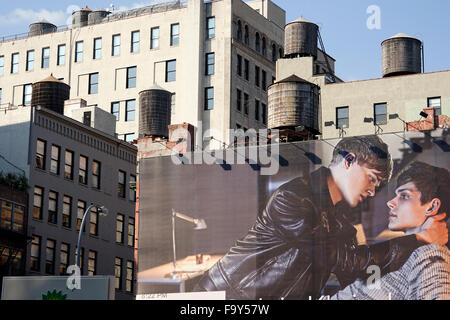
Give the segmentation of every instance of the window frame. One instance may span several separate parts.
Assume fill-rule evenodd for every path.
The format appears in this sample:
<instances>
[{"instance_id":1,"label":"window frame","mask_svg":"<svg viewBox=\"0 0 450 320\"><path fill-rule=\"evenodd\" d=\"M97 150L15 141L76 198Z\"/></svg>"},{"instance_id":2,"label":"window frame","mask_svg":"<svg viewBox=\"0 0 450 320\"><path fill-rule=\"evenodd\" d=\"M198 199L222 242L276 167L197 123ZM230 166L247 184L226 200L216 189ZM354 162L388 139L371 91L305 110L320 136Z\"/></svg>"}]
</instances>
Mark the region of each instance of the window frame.
<instances>
[{"instance_id":1,"label":"window frame","mask_svg":"<svg viewBox=\"0 0 450 320\"><path fill-rule=\"evenodd\" d=\"M95 73L90 73L89 76L89 81L88 94L98 94L99 90L99 73L97 72ZM97 80L96 81L96 82L93 81Z\"/></svg>"},{"instance_id":2,"label":"window frame","mask_svg":"<svg viewBox=\"0 0 450 320\"><path fill-rule=\"evenodd\" d=\"M45 47L43 48L42 49L41 66L42 69L45 69L50 67L50 47Z\"/></svg>"},{"instance_id":3,"label":"window frame","mask_svg":"<svg viewBox=\"0 0 450 320\"><path fill-rule=\"evenodd\" d=\"M125 120L126 122L131 121L135 121L136 104L136 100L134 99L129 99L131 100L126 100L125 107ZM132 105L133 109L129 109Z\"/></svg>"},{"instance_id":4,"label":"window frame","mask_svg":"<svg viewBox=\"0 0 450 320\"><path fill-rule=\"evenodd\" d=\"M132 53L136 53L140 51L140 30L136 30L131 32L131 37L130 52ZM135 36L137 33L138 37L137 41L136 42ZM137 48L136 46L137 44Z\"/></svg>"},{"instance_id":5,"label":"window frame","mask_svg":"<svg viewBox=\"0 0 450 320\"><path fill-rule=\"evenodd\" d=\"M74 174L74 152L70 150L66 149L65 151L65 155L64 164L65 165L64 172L64 178L69 180L73 180ZM71 155L70 159L70 163L68 163L68 159L67 157L69 153ZM70 168L69 175L68 177L67 172L68 174L67 168Z\"/></svg>"},{"instance_id":6,"label":"window frame","mask_svg":"<svg viewBox=\"0 0 450 320\"><path fill-rule=\"evenodd\" d=\"M32 102L32 85L31 83L29 84L24 84L23 87L23 98L22 102L24 106L26 105L30 105Z\"/></svg>"},{"instance_id":7,"label":"window frame","mask_svg":"<svg viewBox=\"0 0 450 320\"><path fill-rule=\"evenodd\" d=\"M209 16L211 17L207 17L206 22L206 31L207 39L214 39L215 37L215 16ZM210 20L211 21L213 22L213 26L211 28L210 24ZM211 32L212 29L212 34Z\"/></svg>"},{"instance_id":8,"label":"window frame","mask_svg":"<svg viewBox=\"0 0 450 320\"><path fill-rule=\"evenodd\" d=\"M36 161L35 164L35 168L42 169L40 170L45 170L46 168L46 152L47 142L46 140L38 139L36 141L36 152L35 157ZM43 153L40 153L39 150L39 143L43 143ZM43 160L40 162L43 164L39 165L39 160Z\"/></svg>"},{"instance_id":9,"label":"window frame","mask_svg":"<svg viewBox=\"0 0 450 320\"><path fill-rule=\"evenodd\" d=\"M344 129L349 128L349 106L343 106L341 107L336 107L336 128L340 129ZM339 118L339 111L341 110L347 110L347 116L348 117L344 118L345 117ZM342 119L346 119L346 126L341 126L340 124L340 120Z\"/></svg>"},{"instance_id":10,"label":"window frame","mask_svg":"<svg viewBox=\"0 0 450 320\"><path fill-rule=\"evenodd\" d=\"M236 107L237 111L241 112L242 110L242 90L241 90L237 88L236 91Z\"/></svg>"},{"instance_id":11,"label":"window frame","mask_svg":"<svg viewBox=\"0 0 450 320\"><path fill-rule=\"evenodd\" d=\"M427 100L427 106L428 108L432 108L435 110L434 115L435 113L435 117L442 115L442 97L440 96L436 96L434 97L428 97ZM439 108L438 108L434 106L436 105L432 104L432 100L436 100L439 99ZM439 111L436 111L437 109Z\"/></svg>"},{"instance_id":12,"label":"window frame","mask_svg":"<svg viewBox=\"0 0 450 320\"><path fill-rule=\"evenodd\" d=\"M124 233L125 217L123 214L119 213L117 213L116 218L116 237L115 242L118 244L124 244Z\"/></svg>"},{"instance_id":13,"label":"window frame","mask_svg":"<svg viewBox=\"0 0 450 320\"><path fill-rule=\"evenodd\" d=\"M134 247L135 243L135 218L131 217L129 217L128 220L128 239L127 243L129 247Z\"/></svg>"},{"instance_id":14,"label":"window frame","mask_svg":"<svg viewBox=\"0 0 450 320\"><path fill-rule=\"evenodd\" d=\"M92 163L92 187L95 189L100 190L101 188L101 162L97 160L93 160ZM95 170L95 169L97 165L98 170Z\"/></svg>"},{"instance_id":15,"label":"window frame","mask_svg":"<svg viewBox=\"0 0 450 320\"><path fill-rule=\"evenodd\" d=\"M176 73L177 69L176 64L177 59L172 59L174 60L167 60L166 63L166 67L165 82L175 82L176 80ZM173 64L174 68L175 69L170 69L172 66ZM172 76L173 75L175 76Z\"/></svg>"},{"instance_id":16,"label":"window frame","mask_svg":"<svg viewBox=\"0 0 450 320\"><path fill-rule=\"evenodd\" d=\"M28 50L26 54L27 59L26 64L26 71L33 71L34 69L35 54L35 50ZM32 54L32 59L30 58L30 54Z\"/></svg>"},{"instance_id":17,"label":"window frame","mask_svg":"<svg viewBox=\"0 0 450 320\"><path fill-rule=\"evenodd\" d=\"M60 261L59 274L62 275L66 275L67 273L67 267L69 266L70 260L70 244L62 242L61 241L60 250ZM65 249L62 248L65 247Z\"/></svg>"},{"instance_id":18,"label":"window frame","mask_svg":"<svg viewBox=\"0 0 450 320\"><path fill-rule=\"evenodd\" d=\"M115 257L115 269L114 267L115 275L115 289L120 290L122 290L122 282L123 274L122 269L123 259L119 257Z\"/></svg>"},{"instance_id":19,"label":"window frame","mask_svg":"<svg viewBox=\"0 0 450 320\"><path fill-rule=\"evenodd\" d=\"M130 260L127 260L126 271L126 282L125 291L131 293L134 291L134 261Z\"/></svg>"},{"instance_id":20,"label":"window frame","mask_svg":"<svg viewBox=\"0 0 450 320\"><path fill-rule=\"evenodd\" d=\"M30 261L30 270L33 271L40 271L41 253L42 236L34 235L33 233L32 238L31 248ZM34 254L35 251L37 251L37 255Z\"/></svg>"},{"instance_id":21,"label":"window frame","mask_svg":"<svg viewBox=\"0 0 450 320\"><path fill-rule=\"evenodd\" d=\"M98 37L93 39L93 60L97 60L101 59L102 55L102 38L100 37Z\"/></svg>"},{"instance_id":22,"label":"window frame","mask_svg":"<svg viewBox=\"0 0 450 320\"><path fill-rule=\"evenodd\" d=\"M127 67L127 69L126 74L127 72L126 79L126 87L127 89L132 88L136 88L137 84L137 66L133 66L131 67ZM130 71L133 70L134 68L134 76L130 76ZM134 79L134 82L131 81Z\"/></svg>"},{"instance_id":23,"label":"window frame","mask_svg":"<svg viewBox=\"0 0 450 320\"><path fill-rule=\"evenodd\" d=\"M115 34L113 35L112 36L112 47L111 56L120 56L121 46L121 34ZM118 44L116 43L115 39L118 39Z\"/></svg>"},{"instance_id":24,"label":"window frame","mask_svg":"<svg viewBox=\"0 0 450 320\"><path fill-rule=\"evenodd\" d=\"M4 73L4 55L1 55L0 58L0 75L1 77Z\"/></svg>"},{"instance_id":25,"label":"window frame","mask_svg":"<svg viewBox=\"0 0 450 320\"><path fill-rule=\"evenodd\" d=\"M175 23L170 25L170 46L177 46L179 45L180 37L180 27L179 23ZM175 27L177 28L176 33L175 32Z\"/></svg>"},{"instance_id":26,"label":"window frame","mask_svg":"<svg viewBox=\"0 0 450 320\"><path fill-rule=\"evenodd\" d=\"M49 223L56 224L58 223L58 200L59 196L58 192L57 192L53 190L49 190L48 197L48 219L47 219ZM54 209L52 205L50 204L54 203Z\"/></svg>"},{"instance_id":27,"label":"window frame","mask_svg":"<svg viewBox=\"0 0 450 320\"><path fill-rule=\"evenodd\" d=\"M59 44L57 48L57 65L60 66L65 65L66 63L66 44ZM64 52L62 53L61 54L61 49L64 48Z\"/></svg>"},{"instance_id":28,"label":"window frame","mask_svg":"<svg viewBox=\"0 0 450 320\"><path fill-rule=\"evenodd\" d=\"M61 151L61 147L57 145L53 144L52 144L51 148L50 159L50 165L49 172L53 174L58 175L60 174L60 167ZM56 170L53 169L56 164ZM56 150L56 154L54 154L54 150Z\"/></svg>"},{"instance_id":29,"label":"window frame","mask_svg":"<svg viewBox=\"0 0 450 320\"><path fill-rule=\"evenodd\" d=\"M373 107L374 125L385 125L388 123L387 116L387 103L385 102L383 103L375 103ZM381 107L379 106L384 106L384 113L377 113L377 107ZM379 121L378 118L384 115L384 121Z\"/></svg>"},{"instance_id":30,"label":"window frame","mask_svg":"<svg viewBox=\"0 0 450 320\"><path fill-rule=\"evenodd\" d=\"M206 87L205 90L205 94L204 96L205 100L204 109L205 111L209 111L214 109L214 87ZM211 93L212 91L212 95Z\"/></svg>"},{"instance_id":31,"label":"window frame","mask_svg":"<svg viewBox=\"0 0 450 320\"><path fill-rule=\"evenodd\" d=\"M88 174L89 162L88 164L89 159L87 156L81 155L79 156L79 177L78 181L79 183L84 185L88 185ZM81 165L82 164L81 160L82 158L85 159L85 164L83 169ZM84 173L84 177L81 176L80 173Z\"/></svg>"},{"instance_id":32,"label":"window frame","mask_svg":"<svg viewBox=\"0 0 450 320\"><path fill-rule=\"evenodd\" d=\"M98 255L97 251L93 250L89 250L88 253L88 276L93 276L97 274L97 259ZM93 267L92 265L93 262ZM94 255L91 255L92 254Z\"/></svg>"},{"instance_id":33,"label":"window frame","mask_svg":"<svg viewBox=\"0 0 450 320\"><path fill-rule=\"evenodd\" d=\"M126 172L121 170L118 170L118 190L117 194L119 198L125 199L126 197ZM123 182L121 182L121 174L123 174Z\"/></svg>"},{"instance_id":34,"label":"window frame","mask_svg":"<svg viewBox=\"0 0 450 320\"><path fill-rule=\"evenodd\" d=\"M43 202L44 192L44 188L39 186L35 185L33 191L33 212L32 216L34 219L41 220L43 219ZM40 205L39 207L36 206L36 201L37 197L39 199ZM36 189L40 190L41 193L40 194L36 192ZM36 210L38 207L38 211L36 211Z\"/></svg>"},{"instance_id":35,"label":"window frame","mask_svg":"<svg viewBox=\"0 0 450 320\"><path fill-rule=\"evenodd\" d=\"M67 195L63 195L63 199L62 218L62 226L67 228L71 228L72 212L72 207L73 199L72 197ZM68 208L68 212L67 213L66 208ZM68 198L68 203L67 201Z\"/></svg>"},{"instance_id":36,"label":"window frame","mask_svg":"<svg viewBox=\"0 0 450 320\"><path fill-rule=\"evenodd\" d=\"M111 103L111 114L115 116L116 117L116 121L119 121L120 117L120 102L116 101L112 102ZM117 112L114 111L114 106L117 106Z\"/></svg>"},{"instance_id":37,"label":"window frame","mask_svg":"<svg viewBox=\"0 0 450 320\"><path fill-rule=\"evenodd\" d=\"M19 53L16 52L11 54L11 74L15 74L19 72L19 67L20 57Z\"/></svg>"},{"instance_id":38,"label":"window frame","mask_svg":"<svg viewBox=\"0 0 450 320\"><path fill-rule=\"evenodd\" d=\"M214 52L210 52L205 54L205 74L206 76L210 76L215 74L215 54Z\"/></svg>"},{"instance_id":39,"label":"window frame","mask_svg":"<svg viewBox=\"0 0 450 320\"><path fill-rule=\"evenodd\" d=\"M160 27L159 29L159 25L158 27L155 27L151 28L150 33L150 49L159 49ZM157 31L156 37L154 37L154 31Z\"/></svg>"},{"instance_id":40,"label":"window frame","mask_svg":"<svg viewBox=\"0 0 450 320\"><path fill-rule=\"evenodd\" d=\"M74 62L76 63L80 63L83 62L83 56L84 46L84 42L82 41L77 41L75 44L75 58Z\"/></svg>"}]
</instances>

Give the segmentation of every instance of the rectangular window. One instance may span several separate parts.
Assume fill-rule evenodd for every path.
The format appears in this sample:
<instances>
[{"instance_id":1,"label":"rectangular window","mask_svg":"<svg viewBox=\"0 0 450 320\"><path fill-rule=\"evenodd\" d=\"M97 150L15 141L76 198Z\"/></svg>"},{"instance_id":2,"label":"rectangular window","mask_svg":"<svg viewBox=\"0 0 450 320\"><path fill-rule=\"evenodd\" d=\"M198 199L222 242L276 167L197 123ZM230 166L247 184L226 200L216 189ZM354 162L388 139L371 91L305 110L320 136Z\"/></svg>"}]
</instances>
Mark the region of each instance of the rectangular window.
<instances>
[{"instance_id":1,"label":"rectangular window","mask_svg":"<svg viewBox=\"0 0 450 320\"><path fill-rule=\"evenodd\" d=\"M156 27L151 29L151 44L150 48L152 49L156 49L159 48L159 27Z\"/></svg>"},{"instance_id":2,"label":"rectangular window","mask_svg":"<svg viewBox=\"0 0 450 320\"><path fill-rule=\"evenodd\" d=\"M244 62L244 70L245 80L247 80L248 82L249 78L249 60L245 59Z\"/></svg>"},{"instance_id":3,"label":"rectangular window","mask_svg":"<svg viewBox=\"0 0 450 320\"><path fill-rule=\"evenodd\" d=\"M435 116L438 116L442 114L441 111L441 98L439 97L436 97L432 98L428 98L428 107L430 108L434 108L435 112Z\"/></svg>"},{"instance_id":4,"label":"rectangular window","mask_svg":"<svg viewBox=\"0 0 450 320\"><path fill-rule=\"evenodd\" d=\"M51 173L59 175L60 157L60 147L55 145L52 145L51 152L51 158L50 171Z\"/></svg>"},{"instance_id":5,"label":"rectangular window","mask_svg":"<svg viewBox=\"0 0 450 320\"><path fill-rule=\"evenodd\" d=\"M169 60L171 61L166 61L166 82L169 82L176 81L176 60Z\"/></svg>"},{"instance_id":6,"label":"rectangular window","mask_svg":"<svg viewBox=\"0 0 450 320\"><path fill-rule=\"evenodd\" d=\"M248 115L249 111L249 95L246 93L244 93L244 111L245 115Z\"/></svg>"},{"instance_id":7,"label":"rectangular window","mask_svg":"<svg viewBox=\"0 0 450 320\"><path fill-rule=\"evenodd\" d=\"M32 243L31 246L30 265L30 269L34 271L39 271L40 269L41 246L41 237L39 236L33 235Z\"/></svg>"},{"instance_id":8,"label":"rectangular window","mask_svg":"<svg viewBox=\"0 0 450 320\"><path fill-rule=\"evenodd\" d=\"M97 73L91 73L93 74L89 74L89 94L97 94L98 92L98 88L99 74Z\"/></svg>"},{"instance_id":9,"label":"rectangular window","mask_svg":"<svg viewBox=\"0 0 450 320\"><path fill-rule=\"evenodd\" d=\"M121 44L120 34L117 34L112 36L112 56L116 56L120 55L120 42Z\"/></svg>"},{"instance_id":10,"label":"rectangular window","mask_svg":"<svg viewBox=\"0 0 450 320\"><path fill-rule=\"evenodd\" d=\"M19 69L19 53L14 53L13 55L12 53L11 66L11 73L18 73Z\"/></svg>"},{"instance_id":11,"label":"rectangular window","mask_svg":"<svg viewBox=\"0 0 450 320\"><path fill-rule=\"evenodd\" d=\"M256 100L255 101L255 120L259 121L260 109L259 111L260 107L260 101Z\"/></svg>"},{"instance_id":12,"label":"rectangular window","mask_svg":"<svg viewBox=\"0 0 450 320\"><path fill-rule=\"evenodd\" d=\"M81 200L78 200L77 207L77 231L80 231L82 220L84 214L86 209L86 202Z\"/></svg>"},{"instance_id":13,"label":"rectangular window","mask_svg":"<svg viewBox=\"0 0 450 320\"><path fill-rule=\"evenodd\" d=\"M348 128L349 126L349 108L347 107L338 107L340 108L336 108L336 123L337 128Z\"/></svg>"},{"instance_id":14,"label":"rectangular window","mask_svg":"<svg viewBox=\"0 0 450 320\"><path fill-rule=\"evenodd\" d=\"M70 196L64 195L63 200L62 220L62 225L67 228L71 228L72 210L72 199Z\"/></svg>"},{"instance_id":15,"label":"rectangular window","mask_svg":"<svg viewBox=\"0 0 450 320\"><path fill-rule=\"evenodd\" d=\"M170 45L173 46L178 45L179 43L179 24L172 24L171 27L171 32Z\"/></svg>"},{"instance_id":16,"label":"rectangular window","mask_svg":"<svg viewBox=\"0 0 450 320\"><path fill-rule=\"evenodd\" d=\"M2 103L2 88L0 88L0 107Z\"/></svg>"},{"instance_id":17,"label":"rectangular window","mask_svg":"<svg viewBox=\"0 0 450 320\"><path fill-rule=\"evenodd\" d=\"M31 104L32 100L32 84L25 84L23 87L23 105L27 105Z\"/></svg>"},{"instance_id":18,"label":"rectangular window","mask_svg":"<svg viewBox=\"0 0 450 320\"><path fill-rule=\"evenodd\" d=\"M67 271L67 268L69 264L70 249L70 245L66 243L61 243L60 256L60 266L59 271L60 275L66 275Z\"/></svg>"},{"instance_id":19,"label":"rectangular window","mask_svg":"<svg viewBox=\"0 0 450 320\"><path fill-rule=\"evenodd\" d=\"M75 45L75 62L82 62L83 60L83 41L77 41Z\"/></svg>"},{"instance_id":20,"label":"rectangular window","mask_svg":"<svg viewBox=\"0 0 450 320\"><path fill-rule=\"evenodd\" d=\"M26 71L30 71L34 69L34 68L35 50L30 50L28 51L27 52L27 58L26 67Z\"/></svg>"},{"instance_id":21,"label":"rectangular window","mask_svg":"<svg viewBox=\"0 0 450 320\"><path fill-rule=\"evenodd\" d=\"M381 103L379 104L375 104L374 107L374 124L378 125L382 125L387 124L387 108L386 103Z\"/></svg>"},{"instance_id":22,"label":"rectangular window","mask_svg":"<svg viewBox=\"0 0 450 320\"><path fill-rule=\"evenodd\" d=\"M131 52L134 53L139 51L140 43L140 32L138 31L133 31L131 35Z\"/></svg>"},{"instance_id":23,"label":"rectangular window","mask_svg":"<svg viewBox=\"0 0 450 320\"><path fill-rule=\"evenodd\" d=\"M261 86L264 91L268 90L267 89L267 75L266 71L262 70L262 81Z\"/></svg>"},{"instance_id":24,"label":"rectangular window","mask_svg":"<svg viewBox=\"0 0 450 320\"><path fill-rule=\"evenodd\" d=\"M119 122L119 115L120 107L120 103L118 102L112 102L111 105L111 114L115 116L117 122L118 120Z\"/></svg>"},{"instance_id":25,"label":"rectangular window","mask_svg":"<svg viewBox=\"0 0 450 320\"><path fill-rule=\"evenodd\" d=\"M242 56L238 55L237 56L237 72L238 76L242 76Z\"/></svg>"},{"instance_id":26,"label":"rectangular window","mask_svg":"<svg viewBox=\"0 0 450 320\"><path fill-rule=\"evenodd\" d=\"M215 17L208 17L207 20L207 38L210 39L214 38L215 36Z\"/></svg>"},{"instance_id":27,"label":"rectangular window","mask_svg":"<svg viewBox=\"0 0 450 320\"><path fill-rule=\"evenodd\" d=\"M13 231L21 233L23 232L24 222L24 207L19 205L14 205L13 216Z\"/></svg>"},{"instance_id":28,"label":"rectangular window","mask_svg":"<svg viewBox=\"0 0 450 320\"><path fill-rule=\"evenodd\" d=\"M49 239L47 240L46 253L46 261L45 272L48 274L54 274L55 268L55 251L56 241L54 240Z\"/></svg>"},{"instance_id":29,"label":"rectangular window","mask_svg":"<svg viewBox=\"0 0 450 320\"><path fill-rule=\"evenodd\" d=\"M58 52L57 65L65 65L66 49L66 45L63 44L58 46Z\"/></svg>"},{"instance_id":30,"label":"rectangular window","mask_svg":"<svg viewBox=\"0 0 450 320\"><path fill-rule=\"evenodd\" d=\"M92 184L93 188L100 189L101 183L101 164L99 161L95 161L95 159L92 164Z\"/></svg>"},{"instance_id":31,"label":"rectangular window","mask_svg":"<svg viewBox=\"0 0 450 320\"><path fill-rule=\"evenodd\" d=\"M122 198L125 198L125 190L126 173L120 170L118 172L118 196Z\"/></svg>"},{"instance_id":32,"label":"rectangular window","mask_svg":"<svg viewBox=\"0 0 450 320\"><path fill-rule=\"evenodd\" d=\"M127 77L126 88L134 88L136 87L137 71L137 67L135 66L133 67L128 67L127 70Z\"/></svg>"},{"instance_id":33,"label":"rectangular window","mask_svg":"<svg viewBox=\"0 0 450 320\"><path fill-rule=\"evenodd\" d=\"M115 259L115 288L119 290L123 289L122 288L122 259L117 257Z\"/></svg>"},{"instance_id":34,"label":"rectangular window","mask_svg":"<svg viewBox=\"0 0 450 320\"><path fill-rule=\"evenodd\" d=\"M242 109L242 94L241 90L237 89L236 94L237 92L237 103L236 107L238 111L241 111Z\"/></svg>"},{"instance_id":35,"label":"rectangular window","mask_svg":"<svg viewBox=\"0 0 450 320\"><path fill-rule=\"evenodd\" d=\"M91 111L86 111L88 112L83 112L83 124L87 126L91 126Z\"/></svg>"},{"instance_id":36,"label":"rectangular window","mask_svg":"<svg viewBox=\"0 0 450 320\"><path fill-rule=\"evenodd\" d=\"M124 239L123 232L124 234L124 215L118 213L116 219L116 243L123 243Z\"/></svg>"},{"instance_id":37,"label":"rectangular window","mask_svg":"<svg viewBox=\"0 0 450 320\"><path fill-rule=\"evenodd\" d=\"M135 139L135 133L127 133L129 134L124 134L124 141L131 143L133 143L133 142Z\"/></svg>"},{"instance_id":38,"label":"rectangular window","mask_svg":"<svg viewBox=\"0 0 450 320\"><path fill-rule=\"evenodd\" d=\"M83 267L84 263L83 259L84 257L84 249L85 248L81 247L80 252L80 275L83 275L84 271L84 265ZM77 260L77 256L75 253L75 261ZM77 247L76 248L77 250Z\"/></svg>"},{"instance_id":39,"label":"rectangular window","mask_svg":"<svg viewBox=\"0 0 450 320\"><path fill-rule=\"evenodd\" d=\"M0 227L1 229L5 229L10 230L12 225L13 213L13 206L11 202L3 201L1 201L1 210L0 221L1 219Z\"/></svg>"},{"instance_id":40,"label":"rectangular window","mask_svg":"<svg viewBox=\"0 0 450 320\"><path fill-rule=\"evenodd\" d=\"M255 66L255 84L258 88L260 85L260 68L257 66Z\"/></svg>"},{"instance_id":41,"label":"rectangular window","mask_svg":"<svg viewBox=\"0 0 450 320\"><path fill-rule=\"evenodd\" d=\"M267 125L267 108L266 104L263 103L262 106L262 120L264 125Z\"/></svg>"},{"instance_id":42,"label":"rectangular window","mask_svg":"<svg viewBox=\"0 0 450 320\"><path fill-rule=\"evenodd\" d=\"M127 100L126 103L126 108L125 121L134 121L135 119L135 112L136 106L136 102L133 98L133 100Z\"/></svg>"},{"instance_id":43,"label":"rectangular window","mask_svg":"<svg viewBox=\"0 0 450 320\"><path fill-rule=\"evenodd\" d=\"M129 192L129 200L135 202L136 200L136 176L130 174Z\"/></svg>"},{"instance_id":44,"label":"rectangular window","mask_svg":"<svg viewBox=\"0 0 450 320\"><path fill-rule=\"evenodd\" d=\"M57 224L57 215L58 207L57 209L58 203L58 193L54 191L49 191L48 204L48 222L55 224Z\"/></svg>"},{"instance_id":45,"label":"rectangular window","mask_svg":"<svg viewBox=\"0 0 450 320\"><path fill-rule=\"evenodd\" d=\"M90 235L97 236L98 236L98 210L96 207L92 207L90 213Z\"/></svg>"},{"instance_id":46,"label":"rectangular window","mask_svg":"<svg viewBox=\"0 0 450 320\"><path fill-rule=\"evenodd\" d=\"M205 110L212 110L214 107L214 88L212 87L208 87L210 88L205 88Z\"/></svg>"},{"instance_id":47,"label":"rectangular window","mask_svg":"<svg viewBox=\"0 0 450 320\"><path fill-rule=\"evenodd\" d=\"M92 250L89 250L88 257L88 276L92 276L96 275L97 259L97 252Z\"/></svg>"},{"instance_id":48,"label":"rectangular window","mask_svg":"<svg viewBox=\"0 0 450 320\"><path fill-rule=\"evenodd\" d=\"M83 184L87 185L87 176L88 162L88 158L84 156L80 155L79 162L79 182Z\"/></svg>"},{"instance_id":49,"label":"rectangular window","mask_svg":"<svg viewBox=\"0 0 450 320\"><path fill-rule=\"evenodd\" d=\"M45 166L46 150L46 141L38 139L37 141L36 154L36 162L35 167L40 169L45 170Z\"/></svg>"},{"instance_id":50,"label":"rectangular window","mask_svg":"<svg viewBox=\"0 0 450 320\"><path fill-rule=\"evenodd\" d=\"M134 247L134 243L135 227L135 219L130 217L129 219L128 228L128 246L133 247Z\"/></svg>"},{"instance_id":51,"label":"rectangular window","mask_svg":"<svg viewBox=\"0 0 450 320\"><path fill-rule=\"evenodd\" d=\"M33 218L37 219L42 220L43 200L43 188L36 186L34 188L34 201Z\"/></svg>"},{"instance_id":52,"label":"rectangular window","mask_svg":"<svg viewBox=\"0 0 450 320\"><path fill-rule=\"evenodd\" d=\"M205 74L208 75L213 75L215 72L215 54L213 53L208 53L206 54L205 65Z\"/></svg>"},{"instance_id":53,"label":"rectangular window","mask_svg":"<svg viewBox=\"0 0 450 320\"><path fill-rule=\"evenodd\" d=\"M65 153L65 169L64 176L66 179L73 180L73 164L74 154L72 151L66 150Z\"/></svg>"},{"instance_id":54,"label":"rectangular window","mask_svg":"<svg viewBox=\"0 0 450 320\"><path fill-rule=\"evenodd\" d=\"M41 67L43 68L47 68L49 67L50 57L50 48L47 47L42 49L42 56Z\"/></svg>"},{"instance_id":55,"label":"rectangular window","mask_svg":"<svg viewBox=\"0 0 450 320\"><path fill-rule=\"evenodd\" d=\"M102 38L95 38L94 41L94 46L93 59L99 59L101 58L102 46Z\"/></svg>"},{"instance_id":56,"label":"rectangular window","mask_svg":"<svg viewBox=\"0 0 450 320\"><path fill-rule=\"evenodd\" d=\"M134 286L134 262L132 261L127 261L127 265L126 284L126 292L133 292Z\"/></svg>"},{"instance_id":57,"label":"rectangular window","mask_svg":"<svg viewBox=\"0 0 450 320\"><path fill-rule=\"evenodd\" d=\"M0 76L4 74L4 56L0 56Z\"/></svg>"}]
</instances>

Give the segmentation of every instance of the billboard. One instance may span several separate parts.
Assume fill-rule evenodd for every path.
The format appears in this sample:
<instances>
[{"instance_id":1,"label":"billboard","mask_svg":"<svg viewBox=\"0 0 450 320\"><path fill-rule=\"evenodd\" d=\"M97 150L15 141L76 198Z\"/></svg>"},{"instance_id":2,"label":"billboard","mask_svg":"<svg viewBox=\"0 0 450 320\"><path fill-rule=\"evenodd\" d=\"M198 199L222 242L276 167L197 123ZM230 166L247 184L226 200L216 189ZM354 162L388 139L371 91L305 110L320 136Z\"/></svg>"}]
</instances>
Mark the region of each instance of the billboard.
<instances>
[{"instance_id":1,"label":"billboard","mask_svg":"<svg viewBox=\"0 0 450 320\"><path fill-rule=\"evenodd\" d=\"M447 247L442 245L446 220L441 213L447 206L447 179L450 166L448 132L443 129L424 132L406 132L328 140L319 140L239 147L209 152L186 154L181 158L176 156L145 158L140 161L140 181L138 294L181 292L205 292L226 291L226 299L318 299L325 296L334 299L450 299L449 273L450 255ZM431 274L441 274L443 281L435 280L430 286ZM417 270L416 265L429 266Z\"/></svg>"}]
</instances>

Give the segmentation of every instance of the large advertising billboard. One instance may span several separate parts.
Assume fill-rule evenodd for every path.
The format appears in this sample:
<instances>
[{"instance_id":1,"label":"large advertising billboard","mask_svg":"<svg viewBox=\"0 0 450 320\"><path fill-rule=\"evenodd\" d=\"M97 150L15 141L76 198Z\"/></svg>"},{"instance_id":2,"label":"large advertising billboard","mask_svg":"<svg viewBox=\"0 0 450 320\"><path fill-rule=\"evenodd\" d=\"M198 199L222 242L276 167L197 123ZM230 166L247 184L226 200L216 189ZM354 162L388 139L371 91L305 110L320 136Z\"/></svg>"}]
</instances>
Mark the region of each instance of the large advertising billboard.
<instances>
[{"instance_id":1,"label":"large advertising billboard","mask_svg":"<svg viewBox=\"0 0 450 320\"><path fill-rule=\"evenodd\" d=\"M448 247L444 246L447 204L450 199L447 186L450 166L448 133L445 129L425 132L406 132L325 140L277 143L238 147L219 151L140 159L138 294L161 294L177 292L225 292L226 299L318 299L325 296L334 299L450 299L450 256Z\"/></svg>"}]
</instances>

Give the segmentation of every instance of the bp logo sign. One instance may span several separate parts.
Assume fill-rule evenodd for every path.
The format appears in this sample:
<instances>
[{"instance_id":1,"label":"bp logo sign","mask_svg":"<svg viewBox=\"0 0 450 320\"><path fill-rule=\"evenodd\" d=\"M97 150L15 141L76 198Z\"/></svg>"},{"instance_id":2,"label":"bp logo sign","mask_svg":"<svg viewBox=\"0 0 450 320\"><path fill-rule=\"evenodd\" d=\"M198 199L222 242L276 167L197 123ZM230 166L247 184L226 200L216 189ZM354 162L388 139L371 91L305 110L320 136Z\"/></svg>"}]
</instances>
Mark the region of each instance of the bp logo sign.
<instances>
[{"instance_id":1,"label":"bp logo sign","mask_svg":"<svg viewBox=\"0 0 450 320\"><path fill-rule=\"evenodd\" d=\"M63 294L62 290L57 292L56 289L51 292L49 291L48 290L47 294L42 294L42 300L67 300L67 294Z\"/></svg>"}]
</instances>

